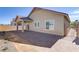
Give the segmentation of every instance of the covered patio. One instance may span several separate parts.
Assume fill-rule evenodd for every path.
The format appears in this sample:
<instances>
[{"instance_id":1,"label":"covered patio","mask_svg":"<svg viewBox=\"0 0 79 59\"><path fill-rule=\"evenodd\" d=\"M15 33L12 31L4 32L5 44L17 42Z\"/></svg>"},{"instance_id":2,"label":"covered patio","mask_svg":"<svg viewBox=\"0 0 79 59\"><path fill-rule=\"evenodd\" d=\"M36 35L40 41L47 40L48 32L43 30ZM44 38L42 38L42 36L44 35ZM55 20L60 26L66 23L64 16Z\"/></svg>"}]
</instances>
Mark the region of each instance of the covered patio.
<instances>
[{"instance_id":1,"label":"covered patio","mask_svg":"<svg viewBox=\"0 0 79 59\"><path fill-rule=\"evenodd\" d=\"M29 25L33 20L28 17L21 17L20 19L18 15L15 19L16 25L17 30L18 30L18 26L21 25L22 25L22 32L24 32L24 26L28 27L27 28L28 31L29 29Z\"/></svg>"}]
</instances>

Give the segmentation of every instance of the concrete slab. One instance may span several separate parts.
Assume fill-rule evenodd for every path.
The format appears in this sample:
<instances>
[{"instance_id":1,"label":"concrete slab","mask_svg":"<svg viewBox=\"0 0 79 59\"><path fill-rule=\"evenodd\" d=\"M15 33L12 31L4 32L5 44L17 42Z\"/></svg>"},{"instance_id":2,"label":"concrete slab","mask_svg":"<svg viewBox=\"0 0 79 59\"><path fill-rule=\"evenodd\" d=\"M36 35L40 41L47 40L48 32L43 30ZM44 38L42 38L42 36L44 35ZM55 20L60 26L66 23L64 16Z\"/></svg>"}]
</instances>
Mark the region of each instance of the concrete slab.
<instances>
[{"instance_id":1,"label":"concrete slab","mask_svg":"<svg viewBox=\"0 0 79 59\"><path fill-rule=\"evenodd\" d=\"M15 39L9 39L10 41L19 42L19 43L23 43L23 44L30 44L30 45L40 46L40 47L48 47L48 48L51 48L59 39L63 38L62 36L59 36L59 35L47 34L47 33L34 32L34 31L25 31L25 32L21 32L21 31L13 31L8 33L8 34L10 34L10 36L14 36L15 37ZM16 39L17 38L17 39Z\"/></svg>"}]
</instances>

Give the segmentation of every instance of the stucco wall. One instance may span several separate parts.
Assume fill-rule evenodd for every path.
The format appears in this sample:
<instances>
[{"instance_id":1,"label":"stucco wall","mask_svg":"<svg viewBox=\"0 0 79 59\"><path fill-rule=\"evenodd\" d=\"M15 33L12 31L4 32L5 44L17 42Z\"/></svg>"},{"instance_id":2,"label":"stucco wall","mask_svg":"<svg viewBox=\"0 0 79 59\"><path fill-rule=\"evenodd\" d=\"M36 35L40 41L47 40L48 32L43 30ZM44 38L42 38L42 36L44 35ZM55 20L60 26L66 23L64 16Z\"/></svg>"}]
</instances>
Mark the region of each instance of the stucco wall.
<instances>
[{"instance_id":1,"label":"stucco wall","mask_svg":"<svg viewBox=\"0 0 79 59\"><path fill-rule=\"evenodd\" d=\"M70 29L70 24L66 19L67 18L63 18L65 19L64 21L65 31L65 35L67 35Z\"/></svg>"},{"instance_id":2,"label":"stucco wall","mask_svg":"<svg viewBox=\"0 0 79 59\"><path fill-rule=\"evenodd\" d=\"M79 29L78 27L77 34L78 39L79 37Z\"/></svg>"},{"instance_id":3,"label":"stucco wall","mask_svg":"<svg viewBox=\"0 0 79 59\"><path fill-rule=\"evenodd\" d=\"M42 10L35 10L30 16L30 17L33 21L30 25L30 30L35 31L47 33L52 34L60 35L64 35L64 16L59 14L56 14L52 12L52 14L50 11ZM52 30L46 30L46 25L45 21L48 20L54 20L54 29ZM39 21L39 26L40 27L36 28L34 23L35 21Z\"/></svg>"},{"instance_id":4,"label":"stucco wall","mask_svg":"<svg viewBox=\"0 0 79 59\"><path fill-rule=\"evenodd\" d=\"M79 25L78 23L76 30L77 37L79 38Z\"/></svg>"}]
</instances>

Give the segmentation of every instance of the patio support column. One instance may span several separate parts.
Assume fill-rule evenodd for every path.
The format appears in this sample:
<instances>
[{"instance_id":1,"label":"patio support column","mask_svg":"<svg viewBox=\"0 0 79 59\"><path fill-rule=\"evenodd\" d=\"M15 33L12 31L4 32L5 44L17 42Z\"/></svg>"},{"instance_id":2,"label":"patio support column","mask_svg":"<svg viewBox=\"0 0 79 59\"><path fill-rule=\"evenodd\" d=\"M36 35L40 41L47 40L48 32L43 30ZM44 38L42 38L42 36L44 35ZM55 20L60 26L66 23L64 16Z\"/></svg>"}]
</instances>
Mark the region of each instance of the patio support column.
<instances>
[{"instance_id":1,"label":"patio support column","mask_svg":"<svg viewBox=\"0 0 79 59\"><path fill-rule=\"evenodd\" d=\"M22 19L22 32L24 32L24 21Z\"/></svg>"},{"instance_id":2,"label":"patio support column","mask_svg":"<svg viewBox=\"0 0 79 59\"><path fill-rule=\"evenodd\" d=\"M16 29L18 32L18 24L16 22Z\"/></svg>"}]
</instances>

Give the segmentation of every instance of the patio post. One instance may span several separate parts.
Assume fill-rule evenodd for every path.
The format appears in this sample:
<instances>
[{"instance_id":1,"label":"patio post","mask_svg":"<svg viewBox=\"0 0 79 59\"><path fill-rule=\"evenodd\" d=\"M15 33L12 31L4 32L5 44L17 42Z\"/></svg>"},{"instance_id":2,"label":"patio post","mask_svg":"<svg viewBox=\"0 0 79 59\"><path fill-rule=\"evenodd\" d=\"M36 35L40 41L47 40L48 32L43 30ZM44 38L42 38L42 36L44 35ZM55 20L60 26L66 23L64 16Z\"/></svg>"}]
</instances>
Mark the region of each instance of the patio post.
<instances>
[{"instance_id":1,"label":"patio post","mask_svg":"<svg viewBox=\"0 0 79 59\"><path fill-rule=\"evenodd\" d=\"M22 32L24 32L24 21L22 19Z\"/></svg>"},{"instance_id":2,"label":"patio post","mask_svg":"<svg viewBox=\"0 0 79 59\"><path fill-rule=\"evenodd\" d=\"M18 32L18 24L16 22L16 29Z\"/></svg>"}]
</instances>

